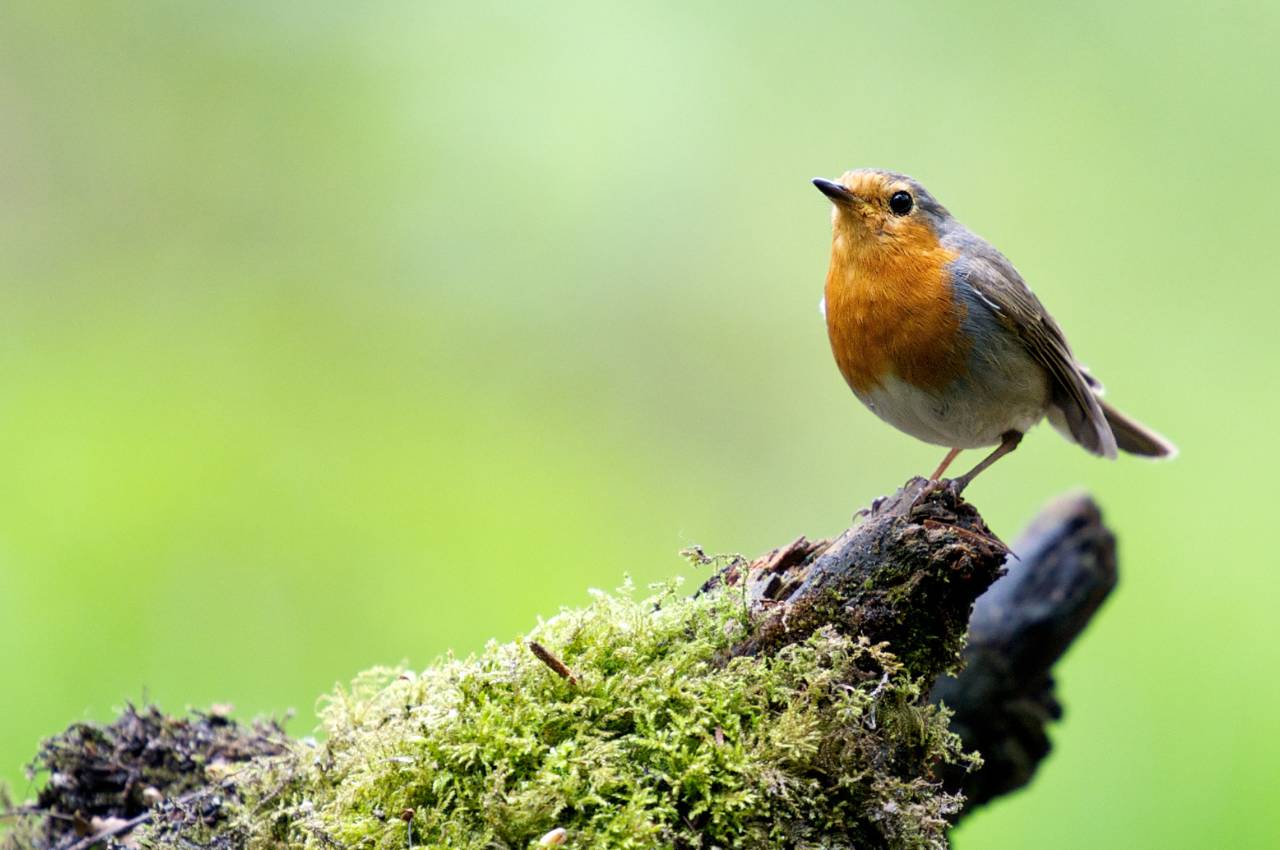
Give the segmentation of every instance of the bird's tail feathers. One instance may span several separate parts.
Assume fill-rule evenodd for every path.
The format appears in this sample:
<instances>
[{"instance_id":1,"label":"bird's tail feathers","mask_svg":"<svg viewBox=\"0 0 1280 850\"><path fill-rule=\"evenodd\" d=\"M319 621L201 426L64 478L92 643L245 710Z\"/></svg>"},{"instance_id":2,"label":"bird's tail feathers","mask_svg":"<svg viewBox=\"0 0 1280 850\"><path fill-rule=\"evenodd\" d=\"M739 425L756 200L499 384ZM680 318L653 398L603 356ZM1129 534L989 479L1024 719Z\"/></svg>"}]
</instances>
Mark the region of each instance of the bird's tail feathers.
<instances>
[{"instance_id":1,"label":"bird's tail feathers","mask_svg":"<svg viewBox=\"0 0 1280 850\"><path fill-rule=\"evenodd\" d=\"M1140 456L1155 458L1173 458L1179 452L1173 443L1158 433L1121 413L1099 397L1098 401L1115 438L1118 448L1128 453Z\"/></svg>"}]
</instances>

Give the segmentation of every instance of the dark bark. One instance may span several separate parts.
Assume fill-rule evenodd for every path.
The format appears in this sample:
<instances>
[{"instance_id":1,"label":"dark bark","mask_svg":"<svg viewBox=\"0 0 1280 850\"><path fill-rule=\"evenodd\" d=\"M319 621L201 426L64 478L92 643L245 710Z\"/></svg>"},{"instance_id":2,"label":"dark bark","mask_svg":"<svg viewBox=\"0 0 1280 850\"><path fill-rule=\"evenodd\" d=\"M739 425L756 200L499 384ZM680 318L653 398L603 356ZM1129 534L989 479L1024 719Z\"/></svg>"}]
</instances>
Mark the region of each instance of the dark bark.
<instances>
[{"instance_id":1,"label":"dark bark","mask_svg":"<svg viewBox=\"0 0 1280 850\"><path fill-rule=\"evenodd\" d=\"M1015 543L1009 572L978 599L971 617L963 670L958 677L940 676L930 696L953 710L952 726L969 749L981 752L985 766L967 774L954 770L947 778L950 787L964 791L967 810L1025 785L1050 749L1047 724L1063 712L1055 695L1051 669L1090 620L1117 582L1115 538L1103 523L1098 506L1085 494L1070 494L1048 505Z\"/></svg>"},{"instance_id":2,"label":"dark bark","mask_svg":"<svg viewBox=\"0 0 1280 850\"><path fill-rule=\"evenodd\" d=\"M908 669L917 676L932 677L957 666L973 602L1000 576L1007 550L971 505L946 488L927 492L924 479L914 479L893 495L880 499L856 517L854 525L833 541L812 544L794 543L753 562L747 573L749 599L764 612L753 634L738 650L742 654L772 653L784 645L802 640L820 626L834 626L843 632L889 644ZM725 580L738 581L736 573Z\"/></svg>"},{"instance_id":3,"label":"dark bark","mask_svg":"<svg viewBox=\"0 0 1280 850\"><path fill-rule=\"evenodd\" d=\"M878 501L838 539L809 541L802 537L743 566L731 567L707 585L736 581L746 572L749 599L767 612L755 633L739 649L744 654L774 651L781 645L803 639L817 627L830 623L846 631L889 642L913 673L935 682L930 698L953 710L952 726L967 748L981 753L985 766L972 772L953 765L946 773L947 788L965 793L966 811L1027 784L1050 748L1047 725L1062 715L1050 671L1117 583L1115 540L1090 496L1075 493L1059 498L1041 512L1010 551L991 532L971 505L944 489L921 497L926 482L915 478L895 494ZM969 635L959 676L947 675L955 665L965 630Z\"/></svg>"}]
</instances>

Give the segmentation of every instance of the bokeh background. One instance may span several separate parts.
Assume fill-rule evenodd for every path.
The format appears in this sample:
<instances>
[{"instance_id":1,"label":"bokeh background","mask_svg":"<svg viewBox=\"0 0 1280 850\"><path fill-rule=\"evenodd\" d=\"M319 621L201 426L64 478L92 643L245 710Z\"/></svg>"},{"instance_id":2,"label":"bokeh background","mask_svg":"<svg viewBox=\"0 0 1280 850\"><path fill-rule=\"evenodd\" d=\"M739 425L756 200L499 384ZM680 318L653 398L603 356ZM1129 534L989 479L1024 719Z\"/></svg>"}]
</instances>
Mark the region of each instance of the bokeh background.
<instances>
[{"instance_id":1,"label":"bokeh background","mask_svg":"<svg viewBox=\"0 0 1280 850\"><path fill-rule=\"evenodd\" d=\"M311 731L315 697L365 667L470 651L584 599L587 589L696 573L675 555L684 545L752 554L794 537L837 532L860 504L934 465L942 452L896 433L856 405L833 367L817 308L826 263L829 206L807 180L868 164L908 171L1016 261L1122 408L1163 429L1183 450L1174 464L1096 461L1043 428L970 491L996 529L1010 539L1048 497L1078 485L1095 492L1122 541L1122 586L1058 672L1067 714L1035 785L975 816L956 836L959 848L1275 847L1280 644L1274 502L1280 177L1276 3L893 3L432 3L6 3L0 15L0 771L20 799L33 789L21 773L39 738L79 718L105 719L126 700L154 699L170 710L234 701L241 716L297 708L294 733Z\"/></svg>"}]
</instances>

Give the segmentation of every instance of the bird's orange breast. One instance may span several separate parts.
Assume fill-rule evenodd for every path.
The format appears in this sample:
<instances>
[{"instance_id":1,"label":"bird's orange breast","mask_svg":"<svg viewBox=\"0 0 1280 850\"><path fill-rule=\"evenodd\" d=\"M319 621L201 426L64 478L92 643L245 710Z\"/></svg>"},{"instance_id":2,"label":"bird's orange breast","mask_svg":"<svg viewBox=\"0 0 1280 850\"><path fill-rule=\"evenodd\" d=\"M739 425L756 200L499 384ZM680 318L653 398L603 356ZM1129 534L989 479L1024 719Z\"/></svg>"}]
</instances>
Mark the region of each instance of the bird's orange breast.
<instances>
[{"instance_id":1,"label":"bird's orange breast","mask_svg":"<svg viewBox=\"0 0 1280 850\"><path fill-rule=\"evenodd\" d=\"M965 308L953 296L948 265L957 255L941 246L932 232L924 225L886 244L869 235L836 231L825 289L826 314L829 336L837 365L851 387L861 394L871 390L892 374L922 389L940 389L965 372L970 341L960 328Z\"/></svg>"}]
</instances>

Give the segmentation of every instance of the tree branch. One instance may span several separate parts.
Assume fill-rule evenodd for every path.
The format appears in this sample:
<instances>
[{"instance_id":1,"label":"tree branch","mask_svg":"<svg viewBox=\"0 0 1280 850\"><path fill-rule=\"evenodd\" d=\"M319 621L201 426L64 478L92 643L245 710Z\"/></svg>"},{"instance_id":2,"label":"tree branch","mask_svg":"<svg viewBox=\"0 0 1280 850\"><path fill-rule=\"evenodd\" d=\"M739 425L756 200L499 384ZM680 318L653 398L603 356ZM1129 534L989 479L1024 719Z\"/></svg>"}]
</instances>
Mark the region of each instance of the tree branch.
<instances>
[{"instance_id":1,"label":"tree branch","mask_svg":"<svg viewBox=\"0 0 1280 850\"><path fill-rule=\"evenodd\" d=\"M1086 494L1068 494L1047 506L1012 547L1021 559L978 600L971 617L963 670L958 677L942 676L934 685L931 698L953 710L952 726L968 748L983 753L984 767L973 772L949 771L948 785L965 793L967 810L1027 784L1050 748L1045 726L1062 715L1050 670L1084 628L1118 581L1114 537L1104 524L1098 507Z\"/></svg>"}]
</instances>

